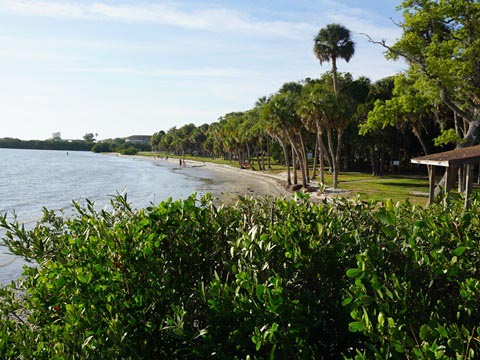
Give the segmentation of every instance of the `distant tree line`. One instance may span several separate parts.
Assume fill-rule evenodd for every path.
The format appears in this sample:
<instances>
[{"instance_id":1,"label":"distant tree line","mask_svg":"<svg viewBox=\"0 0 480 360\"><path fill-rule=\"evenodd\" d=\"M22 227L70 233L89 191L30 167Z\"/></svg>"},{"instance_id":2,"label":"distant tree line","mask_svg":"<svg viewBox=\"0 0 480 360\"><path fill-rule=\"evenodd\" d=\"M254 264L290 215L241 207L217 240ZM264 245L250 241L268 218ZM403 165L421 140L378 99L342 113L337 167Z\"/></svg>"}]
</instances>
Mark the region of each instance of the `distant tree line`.
<instances>
[{"instance_id":1,"label":"distant tree line","mask_svg":"<svg viewBox=\"0 0 480 360\"><path fill-rule=\"evenodd\" d=\"M128 142L122 138L108 139L97 142L91 133L84 135L83 140L66 140L58 139L36 140L22 140L15 138L5 137L7 138L0 138L0 148L23 149L48 150L82 151L107 152L116 152L127 155L131 155L135 154L139 151L146 151L151 150L151 144Z\"/></svg>"},{"instance_id":2,"label":"distant tree line","mask_svg":"<svg viewBox=\"0 0 480 360\"><path fill-rule=\"evenodd\" d=\"M125 155L134 155L140 151L151 151L151 145L147 143L143 143L129 142L122 138L116 138L114 139L107 139L97 143L93 146L91 150L96 153L109 152L114 152L119 153Z\"/></svg>"},{"instance_id":3,"label":"distant tree line","mask_svg":"<svg viewBox=\"0 0 480 360\"><path fill-rule=\"evenodd\" d=\"M82 151L90 151L94 143L92 142L87 142L83 140L68 140L68 141L59 139L37 140L22 140L15 138L8 138L0 138L0 148L25 149L48 150L59 150Z\"/></svg>"}]
</instances>

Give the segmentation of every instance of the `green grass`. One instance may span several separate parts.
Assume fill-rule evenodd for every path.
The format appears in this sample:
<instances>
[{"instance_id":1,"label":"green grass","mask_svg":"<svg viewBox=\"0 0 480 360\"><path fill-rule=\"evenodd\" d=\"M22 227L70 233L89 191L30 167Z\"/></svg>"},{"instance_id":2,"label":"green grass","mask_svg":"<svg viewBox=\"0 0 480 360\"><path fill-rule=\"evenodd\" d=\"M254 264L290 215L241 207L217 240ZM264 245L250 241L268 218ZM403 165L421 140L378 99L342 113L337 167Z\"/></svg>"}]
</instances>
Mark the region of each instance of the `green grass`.
<instances>
[{"instance_id":1,"label":"green grass","mask_svg":"<svg viewBox=\"0 0 480 360\"><path fill-rule=\"evenodd\" d=\"M342 173L339 177L339 188L350 191L352 196L359 195L361 200L370 201L382 201L390 199L396 202L408 200L413 204L422 205L426 205L428 198L429 184L427 176L413 176L389 175L377 177L368 174L352 173ZM453 198L460 198L461 195L453 188L449 196ZM474 185L473 192L480 192L480 185ZM332 176L328 175L326 180L327 184L332 184Z\"/></svg>"},{"instance_id":2,"label":"green grass","mask_svg":"<svg viewBox=\"0 0 480 360\"><path fill-rule=\"evenodd\" d=\"M392 177L374 177L370 175L364 175L362 179L358 179L358 175L352 176L346 174L339 177L339 188L348 190L355 194L358 194L362 200L371 201L382 201L388 199L395 201L403 201L407 199L414 204L420 204L424 205L427 201L428 197L429 185L427 178L407 178L398 176ZM351 178L357 178L355 181ZM422 197L421 193L425 194Z\"/></svg>"}]
</instances>

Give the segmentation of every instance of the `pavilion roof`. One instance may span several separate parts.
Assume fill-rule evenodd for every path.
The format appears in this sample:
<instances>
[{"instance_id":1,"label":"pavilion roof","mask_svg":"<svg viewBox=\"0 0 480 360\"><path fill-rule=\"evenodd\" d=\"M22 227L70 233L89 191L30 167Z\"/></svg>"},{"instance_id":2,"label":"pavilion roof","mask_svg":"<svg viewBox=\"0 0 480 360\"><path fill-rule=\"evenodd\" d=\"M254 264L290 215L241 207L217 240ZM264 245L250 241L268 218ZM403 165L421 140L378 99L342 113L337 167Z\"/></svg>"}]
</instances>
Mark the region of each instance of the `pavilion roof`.
<instances>
[{"instance_id":1,"label":"pavilion roof","mask_svg":"<svg viewBox=\"0 0 480 360\"><path fill-rule=\"evenodd\" d=\"M440 166L445 167L456 167L460 166L464 164L468 164L480 162L480 145L473 146L429 155L421 157L411 159L412 163L428 165Z\"/></svg>"}]
</instances>

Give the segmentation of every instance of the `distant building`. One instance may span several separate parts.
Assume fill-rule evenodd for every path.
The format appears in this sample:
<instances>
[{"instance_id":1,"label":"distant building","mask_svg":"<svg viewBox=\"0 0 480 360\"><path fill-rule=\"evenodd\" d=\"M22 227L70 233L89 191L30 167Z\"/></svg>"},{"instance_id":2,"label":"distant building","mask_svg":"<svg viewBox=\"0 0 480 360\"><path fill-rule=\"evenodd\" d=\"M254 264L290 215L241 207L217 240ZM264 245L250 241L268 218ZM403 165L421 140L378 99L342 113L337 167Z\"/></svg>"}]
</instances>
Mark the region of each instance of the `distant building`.
<instances>
[{"instance_id":1,"label":"distant building","mask_svg":"<svg viewBox=\"0 0 480 360\"><path fill-rule=\"evenodd\" d=\"M150 135L131 135L133 136L126 137L125 140L127 142L143 144L149 144L152 136Z\"/></svg>"},{"instance_id":2,"label":"distant building","mask_svg":"<svg viewBox=\"0 0 480 360\"><path fill-rule=\"evenodd\" d=\"M52 138L53 140L58 139L60 140L61 138L61 133L59 132L53 132L52 134Z\"/></svg>"}]
</instances>

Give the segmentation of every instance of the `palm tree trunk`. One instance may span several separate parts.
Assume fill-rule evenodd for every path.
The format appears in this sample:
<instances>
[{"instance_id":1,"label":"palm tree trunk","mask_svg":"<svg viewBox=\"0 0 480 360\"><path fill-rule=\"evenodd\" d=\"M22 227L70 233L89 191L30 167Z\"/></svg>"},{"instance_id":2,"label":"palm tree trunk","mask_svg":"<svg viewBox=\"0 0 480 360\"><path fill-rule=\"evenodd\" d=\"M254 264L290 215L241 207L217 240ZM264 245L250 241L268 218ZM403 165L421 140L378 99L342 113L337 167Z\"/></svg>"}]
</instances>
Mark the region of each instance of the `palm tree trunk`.
<instances>
[{"instance_id":1,"label":"palm tree trunk","mask_svg":"<svg viewBox=\"0 0 480 360\"><path fill-rule=\"evenodd\" d=\"M265 154L264 149L263 142L261 139L260 143L261 159L261 170L264 171L265 171Z\"/></svg>"},{"instance_id":2,"label":"palm tree trunk","mask_svg":"<svg viewBox=\"0 0 480 360\"><path fill-rule=\"evenodd\" d=\"M319 144L319 153L320 173L320 183L323 185L325 182L325 167L324 158L325 153L327 153L325 145L323 139L323 131L321 127L317 123L317 137Z\"/></svg>"},{"instance_id":3,"label":"palm tree trunk","mask_svg":"<svg viewBox=\"0 0 480 360\"><path fill-rule=\"evenodd\" d=\"M337 128L337 143L334 162L335 164L334 168L333 181L333 187L335 190L338 186L339 167L342 143L343 130L338 130Z\"/></svg>"},{"instance_id":4,"label":"palm tree trunk","mask_svg":"<svg viewBox=\"0 0 480 360\"><path fill-rule=\"evenodd\" d=\"M307 155L306 150L305 143L301 134L301 131L298 131L297 133L300 140L300 151L302 159L303 169L302 174L304 178L303 181L304 187L308 186L308 184L310 180L309 172Z\"/></svg>"},{"instance_id":5,"label":"palm tree trunk","mask_svg":"<svg viewBox=\"0 0 480 360\"><path fill-rule=\"evenodd\" d=\"M249 144L247 143L246 147L247 149L247 156L248 164L251 169L251 170L256 171L255 166L254 168L254 164L251 157L251 153Z\"/></svg>"},{"instance_id":6,"label":"palm tree trunk","mask_svg":"<svg viewBox=\"0 0 480 360\"><path fill-rule=\"evenodd\" d=\"M314 152L313 168L312 173L312 180L316 178L317 163L318 155L318 149L319 145L318 140L318 133L317 131L316 138Z\"/></svg>"},{"instance_id":7,"label":"palm tree trunk","mask_svg":"<svg viewBox=\"0 0 480 360\"><path fill-rule=\"evenodd\" d=\"M333 173L333 160L332 155L325 144L323 137L323 131L321 131L320 136L320 146L327 158L327 162L331 173L332 171ZM328 139L328 130L327 132L327 141Z\"/></svg>"},{"instance_id":8,"label":"palm tree trunk","mask_svg":"<svg viewBox=\"0 0 480 360\"><path fill-rule=\"evenodd\" d=\"M303 153L300 145L300 150L298 147L295 141L295 136L291 136L289 133L289 139L292 146L292 157L296 159L292 162L294 162L294 170L295 168L294 177L294 184L298 184L297 175L297 161L300 165L300 167L302 178L302 185L305 189L308 185L308 183L305 168L305 157L303 156L304 152L303 150ZM303 142L300 135L300 141L303 145Z\"/></svg>"},{"instance_id":9,"label":"palm tree trunk","mask_svg":"<svg viewBox=\"0 0 480 360\"><path fill-rule=\"evenodd\" d=\"M333 174L335 175L336 171L337 163L336 165L335 158L334 144L333 141L332 130L329 126L327 129L327 130L328 152L331 158L331 169ZM335 189L335 185L334 183L334 187Z\"/></svg>"},{"instance_id":10,"label":"palm tree trunk","mask_svg":"<svg viewBox=\"0 0 480 360\"><path fill-rule=\"evenodd\" d=\"M298 135L300 138L301 147L300 149L302 153L304 167L305 169L305 175L304 173L305 179L305 184L304 186L306 187L310 181L310 171L308 167L308 161L307 150L305 146L305 143L301 134L299 130Z\"/></svg>"},{"instance_id":11,"label":"palm tree trunk","mask_svg":"<svg viewBox=\"0 0 480 360\"><path fill-rule=\"evenodd\" d=\"M285 164L287 171L287 187L291 186L292 183L291 178L290 167L289 160L289 156L286 145L282 139L278 136L277 135L277 140L282 148L284 154L285 160Z\"/></svg>"},{"instance_id":12,"label":"palm tree trunk","mask_svg":"<svg viewBox=\"0 0 480 360\"><path fill-rule=\"evenodd\" d=\"M270 140L268 136L267 138L267 160L268 168L270 171L271 167L270 150Z\"/></svg>"},{"instance_id":13,"label":"palm tree trunk","mask_svg":"<svg viewBox=\"0 0 480 360\"><path fill-rule=\"evenodd\" d=\"M295 155L294 146L290 140L291 151L292 157L293 177L293 184L296 185L298 184L297 169L297 163L296 165L297 160Z\"/></svg>"},{"instance_id":14,"label":"palm tree trunk","mask_svg":"<svg viewBox=\"0 0 480 360\"><path fill-rule=\"evenodd\" d=\"M325 151L321 133L317 133L317 137L319 141L319 163L320 179L320 183L322 186L325 182L325 176L324 159L324 155Z\"/></svg>"},{"instance_id":15,"label":"palm tree trunk","mask_svg":"<svg viewBox=\"0 0 480 360\"><path fill-rule=\"evenodd\" d=\"M336 57L334 56L331 57L332 67L333 82L333 86L334 94L337 95L338 93L338 81L337 72Z\"/></svg>"}]
</instances>

